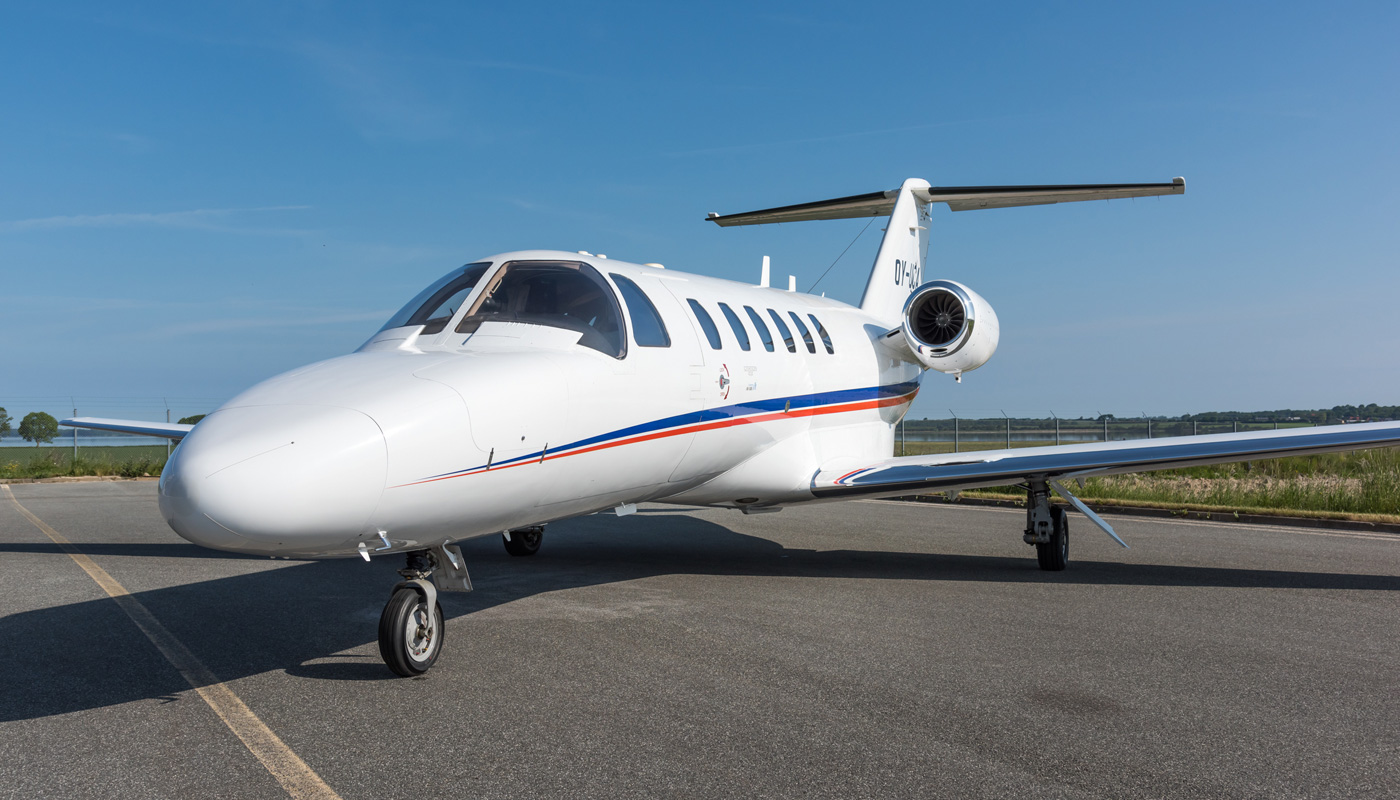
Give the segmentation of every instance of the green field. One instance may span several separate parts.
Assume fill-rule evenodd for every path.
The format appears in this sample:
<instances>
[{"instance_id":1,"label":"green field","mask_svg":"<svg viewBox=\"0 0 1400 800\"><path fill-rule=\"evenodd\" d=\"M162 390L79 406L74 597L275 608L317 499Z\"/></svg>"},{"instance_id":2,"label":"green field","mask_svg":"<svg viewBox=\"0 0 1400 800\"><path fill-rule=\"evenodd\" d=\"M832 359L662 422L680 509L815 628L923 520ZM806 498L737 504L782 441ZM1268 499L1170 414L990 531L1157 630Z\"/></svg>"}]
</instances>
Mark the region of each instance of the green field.
<instances>
[{"instance_id":1,"label":"green field","mask_svg":"<svg viewBox=\"0 0 1400 800\"><path fill-rule=\"evenodd\" d=\"M71 445L67 447L0 447L0 478L42 478L62 476L83 475L134 477L158 476L166 461L166 445L116 446L80 446L75 464Z\"/></svg>"}]
</instances>

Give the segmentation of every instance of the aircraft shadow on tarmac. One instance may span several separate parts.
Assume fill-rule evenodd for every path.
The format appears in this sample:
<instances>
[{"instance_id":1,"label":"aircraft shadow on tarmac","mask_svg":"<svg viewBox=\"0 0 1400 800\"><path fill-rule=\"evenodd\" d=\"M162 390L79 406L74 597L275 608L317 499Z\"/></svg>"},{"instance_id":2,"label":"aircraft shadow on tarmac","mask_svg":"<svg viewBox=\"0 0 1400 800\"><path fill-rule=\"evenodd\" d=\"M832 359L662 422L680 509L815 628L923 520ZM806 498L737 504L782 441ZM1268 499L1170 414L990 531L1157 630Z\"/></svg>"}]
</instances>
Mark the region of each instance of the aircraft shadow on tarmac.
<instances>
[{"instance_id":1,"label":"aircraft shadow on tarmac","mask_svg":"<svg viewBox=\"0 0 1400 800\"><path fill-rule=\"evenodd\" d=\"M1400 578L1389 576L1076 561L1066 573L1044 573L1028 558L873 551L787 549L767 539L741 534L713 522L681 514L646 514L620 519L610 516L587 517L553 525L538 557L509 558L494 536L463 543L476 587L473 593L441 596L447 619L469 618L473 613L542 593L671 574L1118 585L1400 591ZM250 573L135 593L135 597L224 681L281 669L296 677L337 680L396 680L377 659L312 663L374 641L379 614L402 560L393 556L366 564L358 559L296 563ZM44 717L139 700L172 698L189 687L114 603L104 597L0 617L0 670L7 688L0 696L0 722ZM243 559L173 542L169 544L80 544L76 547L100 560L116 556L171 559L171 568L188 558ZM45 546L6 544L0 552L62 552ZM36 580L31 592L78 584ZM451 637L469 634L459 626L449 626L448 656L453 652Z\"/></svg>"}]
</instances>

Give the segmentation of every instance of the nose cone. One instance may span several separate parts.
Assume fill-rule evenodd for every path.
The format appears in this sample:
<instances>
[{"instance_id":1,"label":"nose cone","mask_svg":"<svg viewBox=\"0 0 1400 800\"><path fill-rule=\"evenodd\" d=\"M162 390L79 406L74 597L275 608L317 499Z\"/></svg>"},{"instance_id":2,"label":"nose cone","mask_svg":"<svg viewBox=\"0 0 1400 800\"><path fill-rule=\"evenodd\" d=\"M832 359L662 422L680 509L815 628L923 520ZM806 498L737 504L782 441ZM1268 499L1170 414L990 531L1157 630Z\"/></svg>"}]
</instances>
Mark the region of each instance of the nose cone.
<instances>
[{"instance_id":1,"label":"nose cone","mask_svg":"<svg viewBox=\"0 0 1400 800\"><path fill-rule=\"evenodd\" d=\"M244 552L312 555L327 552L362 533L384 490L387 471L386 443L379 427L368 415L350 409L315 405L273 405L224 408L205 418L177 448L160 479L159 503L163 515L178 534L190 541L213 548Z\"/></svg>"}]
</instances>

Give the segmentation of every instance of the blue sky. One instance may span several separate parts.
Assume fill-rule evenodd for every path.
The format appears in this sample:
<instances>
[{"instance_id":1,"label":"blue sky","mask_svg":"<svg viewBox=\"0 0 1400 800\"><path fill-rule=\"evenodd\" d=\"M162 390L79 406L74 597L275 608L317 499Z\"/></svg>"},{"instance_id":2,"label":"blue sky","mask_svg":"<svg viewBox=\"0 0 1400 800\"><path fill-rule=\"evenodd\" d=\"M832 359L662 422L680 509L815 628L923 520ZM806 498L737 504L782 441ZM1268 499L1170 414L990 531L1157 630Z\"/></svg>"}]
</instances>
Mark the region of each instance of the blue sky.
<instances>
[{"instance_id":1,"label":"blue sky","mask_svg":"<svg viewBox=\"0 0 1400 800\"><path fill-rule=\"evenodd\" d=\"M931 375L912 415L1124 415L1400 402L1400 273L1400 146L1399 5L1379 4L869 4L831 3L755 4L236 4L8 3L0 38L0 404L20 413L70 395L89 398L84 413L116 413L142 404L118 398L178 397L177 414L199 412L268 375L354 349L416 291L453 266L493 252L536 247L584 250L742 280L755 280L762 254L806 288L856 239L817 291L858 300L881 227L856 220L723 230L702 221L706 211L725 213L890 188L913 176L943 185L1188 180L1187 196L954 214L936 206L928 276L963 280L994 304L1004 327L999 355L960 384Z\"/></svg>"}]
</instances>

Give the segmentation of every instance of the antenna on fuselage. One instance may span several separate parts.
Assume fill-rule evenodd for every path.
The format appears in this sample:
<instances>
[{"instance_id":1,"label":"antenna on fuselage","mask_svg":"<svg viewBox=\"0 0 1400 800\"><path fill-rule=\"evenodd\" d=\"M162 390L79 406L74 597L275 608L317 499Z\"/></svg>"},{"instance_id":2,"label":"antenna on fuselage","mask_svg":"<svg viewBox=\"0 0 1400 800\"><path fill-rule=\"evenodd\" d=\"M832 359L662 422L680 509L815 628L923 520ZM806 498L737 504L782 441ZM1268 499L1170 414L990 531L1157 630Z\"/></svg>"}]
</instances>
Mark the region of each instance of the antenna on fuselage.
<instances>
[{"instance_id":1,"label":"antenna on fuselage","mask_svg":"<svg viewBox=\"0 0 1400 800\"><path fill-rule=\"evenodd\" d=\"M792 275L789 276L788 291L791 292L796 292L796 277Z\"/></svg>"},{"instance_id":2,"label":"antenna on fuselage","mask_svg":"<svg viewBox=\"0 0 1400 800\"><path fill-rule=\"evenodd\" d=\"M770 284L770 257L766 255L762 257L762 262L760 284L760 288L769 288Z\"/></svg>"}]
</instances>

